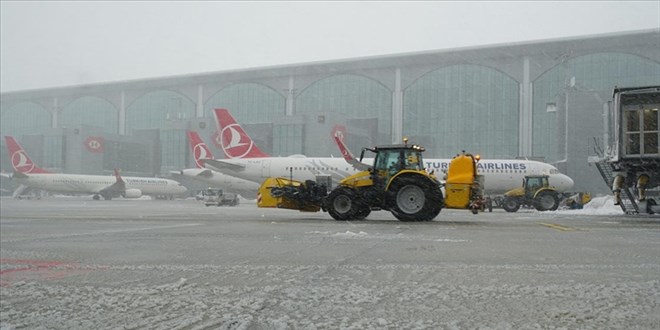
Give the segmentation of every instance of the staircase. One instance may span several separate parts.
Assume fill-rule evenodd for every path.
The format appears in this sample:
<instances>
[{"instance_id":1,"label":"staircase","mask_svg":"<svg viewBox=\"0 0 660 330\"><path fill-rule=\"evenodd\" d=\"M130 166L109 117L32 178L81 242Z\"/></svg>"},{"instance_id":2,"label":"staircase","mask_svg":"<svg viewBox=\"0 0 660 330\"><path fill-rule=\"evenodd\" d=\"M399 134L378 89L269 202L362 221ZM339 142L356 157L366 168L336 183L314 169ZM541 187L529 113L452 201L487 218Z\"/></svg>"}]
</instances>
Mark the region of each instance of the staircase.
<instances>
[{"instance_id":1,"label":"staircase","mask_svg":"<svg viewBox=\"0 0 660 330\"><path fill-rule=\"evenodd\" d=\"M620 197L621 201L620 206L625 214L638 214L639 212L638 206L626 182L624 182L621 192ZM611 189L614 177L613 171L614 169L612 164L608 162L604 161L600 161L595 163L595 164L606 183Z\"/></svg>"}]
</instances>

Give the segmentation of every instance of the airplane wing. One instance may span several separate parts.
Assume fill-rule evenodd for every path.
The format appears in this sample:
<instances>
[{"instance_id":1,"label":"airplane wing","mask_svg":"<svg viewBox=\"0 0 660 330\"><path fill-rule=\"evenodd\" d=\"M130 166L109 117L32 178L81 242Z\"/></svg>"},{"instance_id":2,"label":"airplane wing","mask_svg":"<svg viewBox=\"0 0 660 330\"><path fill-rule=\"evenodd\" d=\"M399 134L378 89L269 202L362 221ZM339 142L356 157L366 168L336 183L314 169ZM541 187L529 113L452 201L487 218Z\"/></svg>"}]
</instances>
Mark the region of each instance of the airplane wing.
<instances>
[{"instance_id":1,"label":"airplane wing","mask_svg":"<svg viewBox=\"0 0 660 330\"><path fill-rule=\"evenodd\" d=\"M125 182L123 180L120 175L118 170L116 168L114 172L115 172L116 182L109 186L104 188L97 192L98 193L104 196L109 196L116 197L122 195L126 190Z\"/></svg>"},{"instance_id":2,"label":"airplane wing","mask_svg":"<svg viewBox=\"0 0 660 330\"><path fill-rule=\"evenodd\" d=\"M357 170L362 171L368 170L371 166L367 164L359 162L353 155L352 153L344 143L342 139L339 136L335 135L333 137L341 152L344 159Z\"/></svg>"},{"instance_id":3,"label":"airplane wing","mask_svg":"<svg viewBox=\"0 0 660 330\"><path fill-rule=\"evenodd\" d=\"M200 161L204 162L205 166L212 168L210 169L215 169L221 172L222 172L223 169L227 170L236 171L236 172L245 170L245 166L240 164L237 164L220 160L214 159L203 159Z\"/></svg>"},{"instance_id":4,"label":"airplane wing","mask_svg":"<svg viewBox=\"0 0 660 330\"><path fill-rule=\"evenodd\" d=\"M16 171L9 177L19 179L24 179L29 177L28 175L22 172Z\"/></svg>"},{"instance_id":5,"label":"airplane wing","mask_svg":"<svg viewBox=\"0 0 660 330\"><path fill-rule=\"evenodd\" d=\"M105 196L110 196L115 197L119 196L123 193L125 192L125 183L123 182L115 182L115 183L105 188L104 188L97 192L97 193L102 195Z\"/></svg>"},{"instance_id":6,"label":"airplane wing","mask_svg":"<svg viewBox=\"0 0 660 330\"><path fill-rule=\"evenodd\" d=\"M193 177L209 178L213 177L213 171L209 169L204 169L196 168L194 169L185 169L177 171L170 171L170 174L176 175L195 176Z\"/></svg>"}]
</instances>

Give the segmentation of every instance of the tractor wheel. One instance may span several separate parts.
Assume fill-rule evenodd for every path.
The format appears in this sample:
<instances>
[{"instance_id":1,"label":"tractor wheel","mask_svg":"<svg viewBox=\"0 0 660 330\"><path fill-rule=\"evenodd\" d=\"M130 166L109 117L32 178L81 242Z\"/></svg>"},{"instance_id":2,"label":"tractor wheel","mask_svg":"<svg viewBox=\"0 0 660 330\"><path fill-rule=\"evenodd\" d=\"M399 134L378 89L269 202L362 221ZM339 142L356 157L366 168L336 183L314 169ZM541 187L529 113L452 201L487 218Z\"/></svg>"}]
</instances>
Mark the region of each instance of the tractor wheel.
<instances>
[{"instance_id":1,"label":"tractor wheel","mask_svg":"<svg viewBox=\"0 0 660 330\"><path fill-rule=\"evenodd\" d=\"M517 212L521 205L520 204L517 198L513 197L505 197L502 201L502 207L505 211L510 212Z\"/></svg>"},{"instance_id":2,"label":"tractor wheel","mask_svg":"<svg viewBox=\"0 0 660 330\"><path fill-rule=\"evenodd\" d=\"M363 220L371 213L371 209L367 206L363 206L356 212L355 219L358 220Z\"/></svg>"},{"instance_id":3,"label":"tractor wheel","mask_svg":"<svg viewBox=\"0 0 660 330\"><path fill-rule=\"evenodd\" d=\"M401 221L432 221L439 213L443 204L443 198L442 193L437 184L425 177L414 175L416 176L404 176L397 178L391 185L389 191L390 192L388 201L389 209L396 218Z\"/></svg>"},{"instance_id":4,"label":"tractor wheel","mask_svg":"<svg viewBox=\"0 0 660 330\"><path fill-rule=\"evenodd\" d=\"M551 190L545 190L538 192L534 198L533 202L533 206L539 211L553 211L557 209L559 205L559 199L556 192Z\"/></svg>"},{"instance_id":5,"label":"tractor wheel","mask_svg":"<svg viewBox=\"0 0 660 330\"><path fill-rule=\"evenodd\" d=\"M329 194L326 207L329 214L336 220L342 221L356 219L359 212L359 207L355 201L355 193L352 189L345 187L338 187Z\"/></svg>"}]
</instances>

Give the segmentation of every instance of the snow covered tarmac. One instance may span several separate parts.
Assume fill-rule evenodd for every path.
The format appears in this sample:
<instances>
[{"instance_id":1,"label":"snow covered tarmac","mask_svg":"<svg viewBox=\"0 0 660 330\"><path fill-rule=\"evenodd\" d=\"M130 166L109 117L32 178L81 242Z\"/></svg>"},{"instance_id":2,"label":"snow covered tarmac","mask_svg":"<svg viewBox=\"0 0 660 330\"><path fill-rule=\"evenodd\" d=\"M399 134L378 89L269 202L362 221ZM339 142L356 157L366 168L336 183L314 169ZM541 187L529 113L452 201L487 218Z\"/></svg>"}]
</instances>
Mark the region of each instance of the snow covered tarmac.
<instances>
[{"instance_id":1,"label":"snow covered tarmac","mask_svg":"<svg viewBox=\"0 0 660 330\"><path fill-rule=\"evenodd\" d=\"M576 211L506 213L500 210L475 216L466 211L445 210L431 223L400 223L387 212L373 212L365 222L336 222L326 214L255 208L254 204L244 203L238 207L206 207L194 200L157 201L139 200L92 201L86 198L55 198L40 200L1 199L0 240L0 328L99 329L464 329L484 328L505 329L660 329L660 219L656 217L631 217Z\"/></svg>"}]
</instances>

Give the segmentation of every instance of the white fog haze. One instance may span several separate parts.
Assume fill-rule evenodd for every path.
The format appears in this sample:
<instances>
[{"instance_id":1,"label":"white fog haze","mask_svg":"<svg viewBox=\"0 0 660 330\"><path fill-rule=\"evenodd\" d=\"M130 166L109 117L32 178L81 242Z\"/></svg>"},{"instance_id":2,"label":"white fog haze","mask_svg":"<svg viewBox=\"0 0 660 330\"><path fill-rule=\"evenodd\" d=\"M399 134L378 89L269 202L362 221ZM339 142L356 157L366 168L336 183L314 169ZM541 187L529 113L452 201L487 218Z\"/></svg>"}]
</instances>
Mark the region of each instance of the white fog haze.
<instances>
[{"instance_id":1,"label":"white fog haze","mask_svg":"<svg viewBox=\"0 0 660 330\"><path fill-rule=\"evenodd\" d=\"M660 1L640 1L452 2L448 1L428 2L106 2L2 1L0 5L1 19L1 88L2 92L135 79L332 60L559 38L660 28Z\"/></svg>"},{"instance_id":2,"label":"white fog haze","mask_svg":"<svg viewBox=\"0 0 660 330\"><path fill-rule=\"evenodd\" d=\"M660 0L646 1L181 1L0 1L0 330L39 329L323 330L556 329L660 329Z\"/></svg>"}]
</instances>

